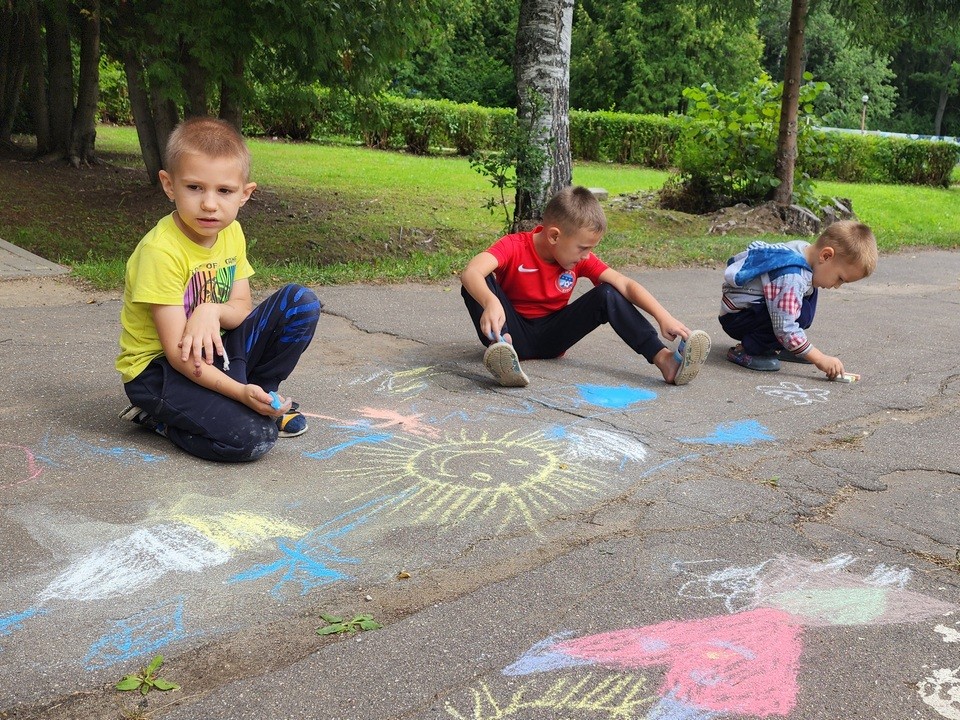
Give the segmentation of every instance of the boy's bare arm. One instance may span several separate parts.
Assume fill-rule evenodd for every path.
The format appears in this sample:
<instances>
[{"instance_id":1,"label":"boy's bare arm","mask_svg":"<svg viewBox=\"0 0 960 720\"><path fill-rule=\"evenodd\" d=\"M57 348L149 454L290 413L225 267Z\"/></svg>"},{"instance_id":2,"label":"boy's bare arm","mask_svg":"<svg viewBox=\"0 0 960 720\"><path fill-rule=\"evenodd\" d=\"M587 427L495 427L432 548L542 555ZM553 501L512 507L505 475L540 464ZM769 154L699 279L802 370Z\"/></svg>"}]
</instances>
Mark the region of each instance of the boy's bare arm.
<instances>
[{"instance_id":1,"label":"boy's bare arm","mask_svg":"<svg viewBox=\"0 0 960 720\"><path fill-rule=\"evenodd\" d=\"M636 281L609 267L599 276L599 280L609 284L614 287L625 297L636 306L653 317L660 327L661 335L673 341L679 336L685 339L689 336L690 332L689 328L672 316L655 298L652 294Z\"/></svg>"},{"instance_id":2,"label":"boy's bare arm","mask_svg":"<svg viewBox=\"0 0 960 720\"><path fill-rule=\"evenodd\" d=\"M497 258L489 252L484 251L475 256L467 265L461 275L461 281L463 286L467 291L484 309L480 323L482 332L492 339L496 339L506 321L505 313L499 300L486 284L486 277L494 272L499 264Z\"/></svg>"},{"instance_id":3,"label":"boy's bare arm","mask_svg":"<svg viewBox=\"0 0 960 720\"><path fill-rule=\"evenodd\" d=\"M820 370L826 374L831 380L844 373L844 367L842 362L839 358L827 355L813 346L808 351L803 357L810 361Z\"/></svg>"},{"instance_id":4,"label":"boy's bare arm","mask_svg":"<svg viewBox=\"0 0 960 720\"><path fill-rule=\"evenodd\" d=\"M243 385L212 365L197 361L189 354L184 354L181 348L181 342L187 323L186 315L182 306L152 305L152 314L166 358L173 368L199 385L242 403L261 414L273 416L279 414L271 405L272 397L258 386L253 384Z\"/></svg>"}]
</instances>

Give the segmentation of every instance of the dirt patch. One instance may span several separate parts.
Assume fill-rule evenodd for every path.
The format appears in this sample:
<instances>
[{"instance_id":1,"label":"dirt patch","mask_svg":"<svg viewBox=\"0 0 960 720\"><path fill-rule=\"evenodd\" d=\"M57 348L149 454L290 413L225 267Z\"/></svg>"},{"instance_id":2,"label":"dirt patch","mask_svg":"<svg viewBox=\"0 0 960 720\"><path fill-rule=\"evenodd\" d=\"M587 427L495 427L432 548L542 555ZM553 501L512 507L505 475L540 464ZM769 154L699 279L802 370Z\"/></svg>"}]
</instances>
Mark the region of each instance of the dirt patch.
<instances>
[{"instance_id":1,"label":"dirt patch","mask_svg":"<svg viewBox=\"0 0 960 720\"><path fill-rule=\"evenodd\" d=\"M61 277L53 278L52 277L36 278L10 279L0 281L0 308L60 306L79 304L92 304L121 299L121 294L117 292L96 291L86 287L77 280Z\"/></svg>"},{"instance_id":2,"label":"dirt patch","mask_svg":"<svg viewBox=\"0 0 960 720\"><path fill-rule=\"evenodd\" d=\"M91 257L99 259L126 259L142 236L174 207L157 185L150 184L137 156L103 152L97 165L74 168L62 161L38 162L8 148L0 153L0 187L4 187L4 201L0 206L0 237L44 258L67 265ZM320 266L335 263L369 262L376 259L408 257L415 252L432 252L439 242L442 229L431 227L390 227L377 219L384 213L377 200L362 202L325 187L308 192L281 192L260 186L239 216L247 237L249 254L256 264L300 263Z\"/></svg>"}]
</instances>

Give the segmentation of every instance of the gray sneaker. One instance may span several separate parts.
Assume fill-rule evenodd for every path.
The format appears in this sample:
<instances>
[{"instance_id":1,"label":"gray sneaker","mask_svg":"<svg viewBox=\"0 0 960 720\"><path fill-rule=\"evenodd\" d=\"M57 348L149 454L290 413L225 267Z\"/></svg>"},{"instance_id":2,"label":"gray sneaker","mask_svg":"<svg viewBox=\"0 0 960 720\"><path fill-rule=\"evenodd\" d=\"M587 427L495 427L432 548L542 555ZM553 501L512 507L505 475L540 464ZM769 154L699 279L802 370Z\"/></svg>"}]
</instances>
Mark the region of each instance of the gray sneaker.
<instances>
[{"instance_id":1,"label":"gray sneaker","mask_svg":"<svg viewBox=\"0 0 960 720\"><path fill-rule=\"evenodd\" d=\"M520 366L518 356L512 345L503 341L490 344L483 355L483 363L500 385L507 387L526 387L529 383L529 379Z\"/></svg>"}]
</instances>

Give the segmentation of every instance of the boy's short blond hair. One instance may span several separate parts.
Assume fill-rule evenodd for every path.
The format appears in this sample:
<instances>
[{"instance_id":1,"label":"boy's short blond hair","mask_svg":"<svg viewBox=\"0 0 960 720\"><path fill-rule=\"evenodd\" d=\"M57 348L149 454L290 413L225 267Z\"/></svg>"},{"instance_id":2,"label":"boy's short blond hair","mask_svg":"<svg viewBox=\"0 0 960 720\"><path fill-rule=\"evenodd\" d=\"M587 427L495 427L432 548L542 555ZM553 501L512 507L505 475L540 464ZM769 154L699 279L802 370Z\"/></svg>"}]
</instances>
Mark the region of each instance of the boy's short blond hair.
<instances>
[{"instance_id":1,"label":"boy's short blond hair","mask_svg":"<svg viewBox=\"0 0 960 720\"><path fill-rule=\"evenodd\" d=\"M878 260L878 250L876 240L870 228L865 224L852 220L845 220L830 224L818 238L814 246L819 250L829 246L833 248L837 257L863 270L866 277L872 274L876 267Z\"/></svg>"},{"instance_id":2,"label":"boy's short blond hair","mask_svg":"<svg viewBox=\"0 0 960 720\"><path fill-rule=\"evenodd\" d=\"M542 222L544 226L555 225L565 232L575 232L582 229L603 234L607 228L607 222L602 208L598 200L588 188L580 186L569 186L564 188L549 201L543 211Z\"/></svg>"},{"instance_id":3,"label":"boy's short blond hair","mask_svg":"<svg viewBox=\"0 0 960 720\"><path fill-rule=\"evenodd\" d=\"M244 182L249 179L251 159L249 150L243 137L230 122L210 117L193 117L185 120L178 124L169 137L164 154L164 167L168 173L175 173L180 159L187 154L199 154L214 158L234 158L239 162Z\"/></svg>"}]
</instances>

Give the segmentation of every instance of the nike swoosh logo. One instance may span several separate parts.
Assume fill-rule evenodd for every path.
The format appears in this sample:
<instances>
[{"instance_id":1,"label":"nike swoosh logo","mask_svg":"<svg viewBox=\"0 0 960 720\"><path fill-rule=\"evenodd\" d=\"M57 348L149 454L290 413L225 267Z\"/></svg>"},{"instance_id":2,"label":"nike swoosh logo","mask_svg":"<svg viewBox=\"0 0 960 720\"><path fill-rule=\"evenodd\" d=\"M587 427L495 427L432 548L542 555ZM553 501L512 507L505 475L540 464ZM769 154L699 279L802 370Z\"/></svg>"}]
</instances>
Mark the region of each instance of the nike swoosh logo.
<instances>
[{"instance_id":1,"label":"nike swoosh logo","mask_svg":"<svg viewBox=\"0 0 960 720\"><path fill-rule=\"evenodd\" d=\"M538 268L526 268L523 264L519 264L518 271L522 273L529 273L538 272Z\"/></svg>"}]
</instances>

